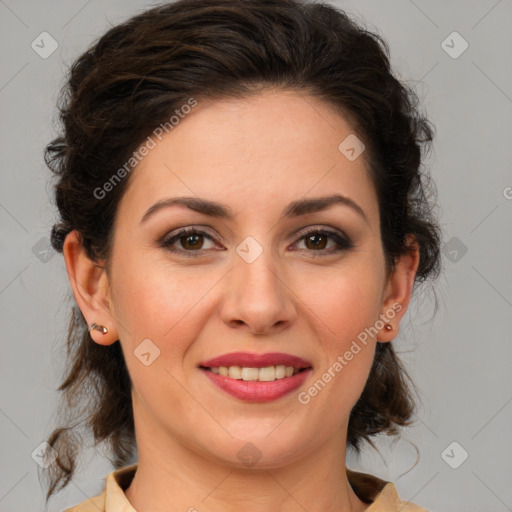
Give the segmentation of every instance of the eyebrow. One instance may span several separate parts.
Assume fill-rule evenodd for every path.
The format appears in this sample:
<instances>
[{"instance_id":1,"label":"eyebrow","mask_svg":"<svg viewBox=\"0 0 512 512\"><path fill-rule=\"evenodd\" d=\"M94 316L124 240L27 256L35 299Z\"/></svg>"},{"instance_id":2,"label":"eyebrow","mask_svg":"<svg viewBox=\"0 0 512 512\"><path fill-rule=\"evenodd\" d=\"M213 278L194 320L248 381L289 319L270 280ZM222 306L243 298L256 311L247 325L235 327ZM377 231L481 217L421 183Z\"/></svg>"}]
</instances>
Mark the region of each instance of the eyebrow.
<instances>
[{"instance_id":1,"label":"eyebrow","mask_svg":"<svg viewBox=\"0 0 512 512\"><path fill-rule=\"evenodd\" d=\"M194 211L208 216L220 218L228 220L233 220L235 216L233 212L229 207L213 201L195 197L175 197L161 200L152 205L145 213L140 221L141 225L157 212L165 208L179 205L184 206ZM356 211L369 225L369 221L363 209L354 201L351 198L338 194L328 196L306 199L301 199L290 203L281 215L281 220L285 218L293 218L308 214L319 212L327 209L335 205L344 205L349 207Z\"/></svg>"}]
</instances>

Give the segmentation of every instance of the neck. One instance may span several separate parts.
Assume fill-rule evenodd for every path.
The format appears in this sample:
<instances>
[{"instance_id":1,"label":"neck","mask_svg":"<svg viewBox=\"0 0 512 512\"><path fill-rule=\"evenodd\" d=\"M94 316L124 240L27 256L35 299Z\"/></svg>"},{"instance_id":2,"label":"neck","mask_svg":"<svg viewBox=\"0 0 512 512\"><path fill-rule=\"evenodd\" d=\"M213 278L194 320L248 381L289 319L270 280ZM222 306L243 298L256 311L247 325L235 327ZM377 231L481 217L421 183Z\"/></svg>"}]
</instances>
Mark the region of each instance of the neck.
<instances>
[{"instance_id":1,"label":"neck","mask_svg":"<svg viewBox=\"0 0 512 512\"><path fill-rule=\"evenodd\" d=\"M145 435L140 435L136 427L139 457L137 471L125 495L136 510L150 510L154 512L177 510L187 511L230 512L242 510L249 512L295 512L302 509L311 512L362 512L369 506L358 498L349 484L345 463L345 448L346 430L344 435L338 432L335 439L326 440L321 446L288 464L262 469L254 467L241 469L222 462L215 462L168 435L150 435L149 429L145 429Z\"/></svg>"}]
</instances>

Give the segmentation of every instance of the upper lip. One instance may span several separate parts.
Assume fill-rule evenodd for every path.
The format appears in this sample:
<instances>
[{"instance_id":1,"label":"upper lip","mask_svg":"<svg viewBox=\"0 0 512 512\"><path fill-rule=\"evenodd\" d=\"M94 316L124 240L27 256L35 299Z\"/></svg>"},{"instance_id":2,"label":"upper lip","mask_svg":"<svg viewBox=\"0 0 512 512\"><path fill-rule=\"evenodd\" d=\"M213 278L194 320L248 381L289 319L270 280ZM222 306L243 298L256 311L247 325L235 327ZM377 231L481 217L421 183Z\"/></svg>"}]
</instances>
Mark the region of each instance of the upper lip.
<instances>
[{"instance_id":1,"label":"upper lip","mask_svg":"<svg viewBox=\"0 0 512 512\"><path fill-rule=\"evenodd\" d=\"M258 368L278 365L291 366L298 369L308 368L312 366L310 362L303 359L297 356L283 353L270 353L260 354L245 352L236 352L219 356L200 363L199 366L208 367L227 367L234 366Z\"/></svg>"}]
</instances>

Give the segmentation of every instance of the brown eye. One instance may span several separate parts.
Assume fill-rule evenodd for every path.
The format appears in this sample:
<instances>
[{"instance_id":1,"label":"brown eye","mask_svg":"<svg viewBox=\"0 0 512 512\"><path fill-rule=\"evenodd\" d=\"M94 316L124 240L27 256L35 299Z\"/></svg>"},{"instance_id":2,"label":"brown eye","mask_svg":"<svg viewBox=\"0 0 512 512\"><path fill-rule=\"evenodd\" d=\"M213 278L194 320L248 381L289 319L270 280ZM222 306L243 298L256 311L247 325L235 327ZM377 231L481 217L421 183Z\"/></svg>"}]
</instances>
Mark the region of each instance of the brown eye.
<instances>
[{"instance_id":1,"label":"brown eye","mask_svg":"<svg viewBox=\"0 0 512 512\"><path fill-rule=\"evenodd\" d=\"M327 244L328 237L324 234L311 234L313 235L308 235L305 239L306 246L311 249L325 249L325 248Z\"/></svg>"},{"instance_id":2,"label":"brown eye","mask_svg":"<svg viewBox=\"0 0 512 512\"><path fill-rule=\"evenodd\" d=\"M178 239L180 242L183 248L188 249L201 249L202 243L202 239L200 238L204 235L198 234L189 235L183 236Z\"/></svg>"},{"instance_id":3,"label":"brown eye","mask_svg":"<svg viewBox=\"0 0 512 512\"><path fill-rule=\"evenodd\" d=\"M344 250L348 250L354 247L353 243L347 238L335 232L327 230L313 229L303 235L298 241L304 240L306 251L310 253L320 253L311 255L315 256L327 255ZM334 248L327 248L329 239L335 242Z\"/></svg>"},{"instance_id":4,"label":"brown eye","mask_svg":"<svg viewBox=\"0 0 512 512\"><path fill-rule=\"evenodd\" d=\"M304 240L305 249L298 249L303 250L312 256L327 256L344 250L348 250L354 247L353 243L347 238L334 231L316 229L312 229L299 238L296 244ZM171 237L167 238L160 242L160 246L172 252L187 256L199 256L210 247L203 247L206 241L215 242L213 238L205 232L192 228L186 228L179 231ZM330 241L334 242L334 246L328 247Z\"/></svg>"},{"instance_id":5,"label":"brown eye","mask_svg":"<svg viewBox=\"0 0 512 512\"><path fill-rule=\"evenodd\" d=\"M186 229L183 229L171 237L163 240L160 245L164 248L166 248L173 252L188 253L200 252L204 250L205 239L213 242L213 238L204 232L191 228ZM175 247L176 242L179 242L179 246Z\"/></svg>"}]
</instances>

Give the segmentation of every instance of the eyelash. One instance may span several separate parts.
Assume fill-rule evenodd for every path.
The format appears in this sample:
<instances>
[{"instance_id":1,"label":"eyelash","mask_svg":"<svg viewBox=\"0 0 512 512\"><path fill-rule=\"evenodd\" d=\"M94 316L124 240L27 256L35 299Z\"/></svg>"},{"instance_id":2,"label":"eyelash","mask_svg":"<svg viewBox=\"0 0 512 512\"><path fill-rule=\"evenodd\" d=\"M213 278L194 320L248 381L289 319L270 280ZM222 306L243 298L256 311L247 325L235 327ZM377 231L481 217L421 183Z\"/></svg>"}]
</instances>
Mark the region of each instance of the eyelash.
<instances>
[{"instance_id":1,"label":"eyelash","mask_svg":"<svg viewBox=\"0 0 512 512\"><path fill-rule=\"evenodd\" d=\"M304 233L297 241L298 242L312 235L326 235L337 243L338 247L329 250L325 249L315 251L313 250L303 249L311 254L311 256L316 257L328 256L346 250L352 249L355 245L349 239L333 231L319 228L313 228ZM202 235L214 242L215 240L208 234L195 228L183 228L170 238L164 238L159 244L161 247L174 253L179 253L187 257L196 257L202 255L206 250L202 249L189 251L183 250L178 250L171 247L174 242L186 237L196 235Z\"/></svg>"}]
</instances>

